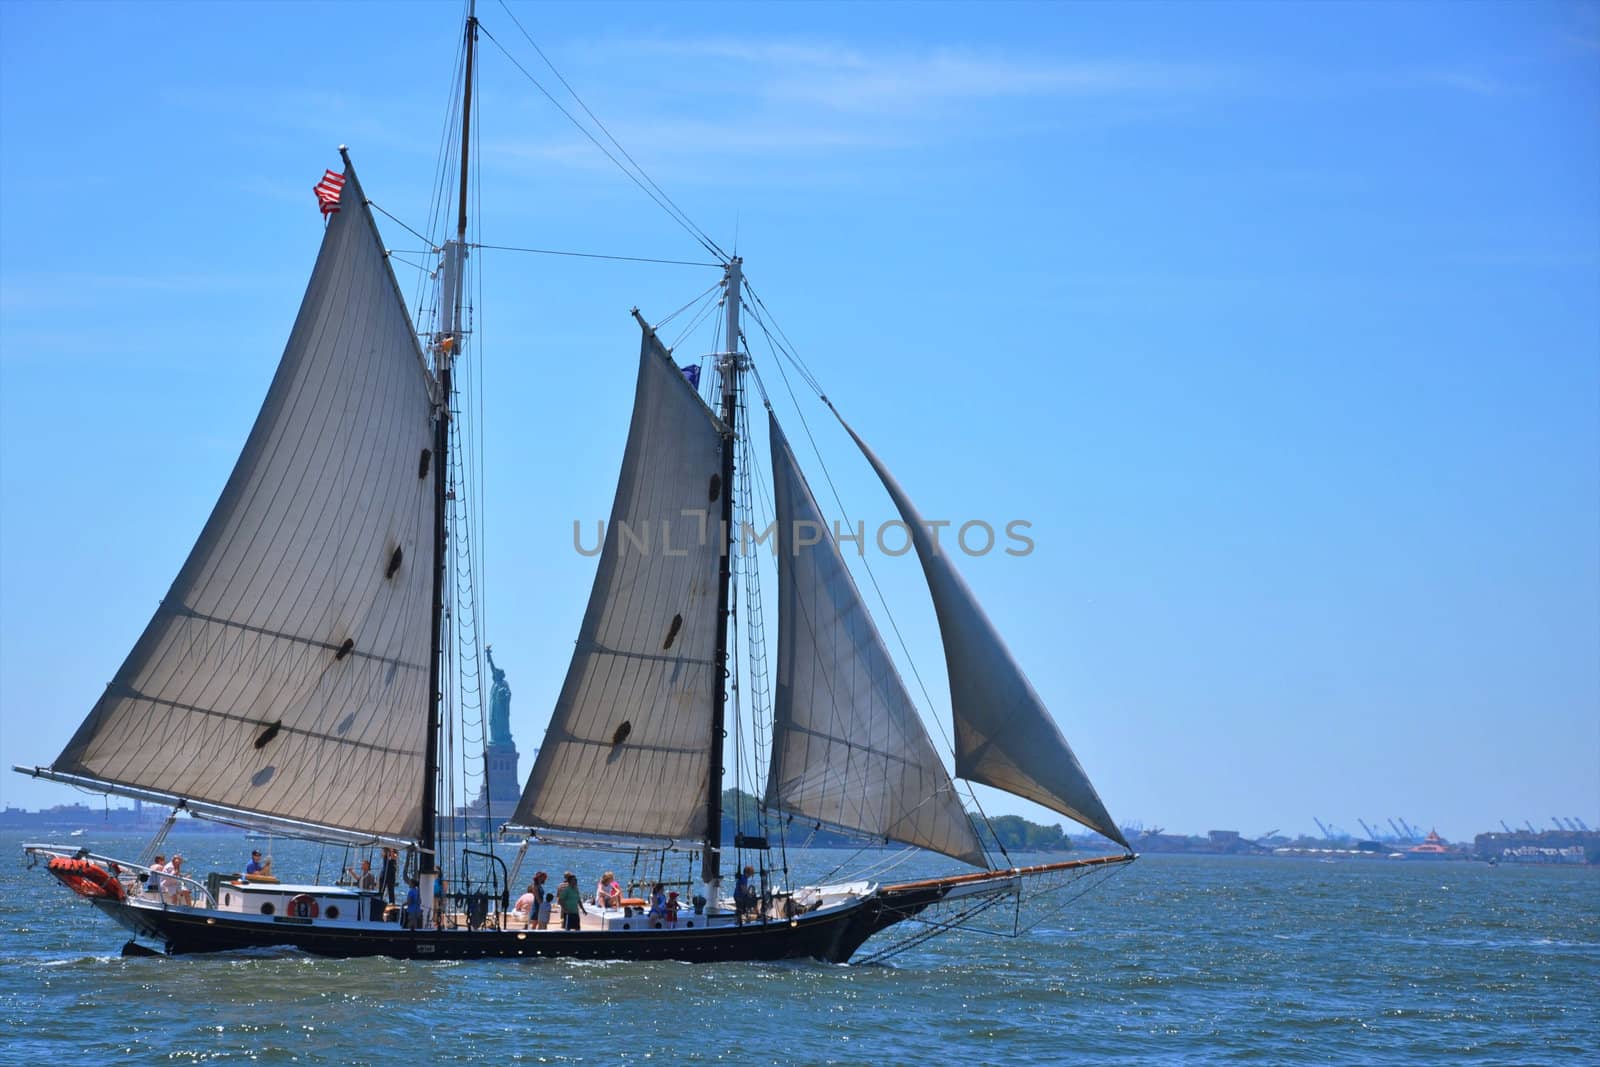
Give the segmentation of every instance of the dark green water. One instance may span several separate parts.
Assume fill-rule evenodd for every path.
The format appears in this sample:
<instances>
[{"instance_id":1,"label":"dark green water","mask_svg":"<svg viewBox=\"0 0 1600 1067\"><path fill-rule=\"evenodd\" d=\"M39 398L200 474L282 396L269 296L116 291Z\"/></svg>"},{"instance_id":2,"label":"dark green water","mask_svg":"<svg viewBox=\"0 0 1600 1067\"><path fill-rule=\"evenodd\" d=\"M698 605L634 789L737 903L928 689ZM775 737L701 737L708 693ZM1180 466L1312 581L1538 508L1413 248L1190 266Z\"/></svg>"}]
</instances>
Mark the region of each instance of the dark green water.
<instances>
[{"instance_id":1,"label":"dark green water","mask_svg":"<svg viewBox=\"0 0 1600 1067\"><path fill-rule=\"evenodd\" d=\"M7 835L0 913L5 965L0 971L0 1061L32 1064L67 1055L91 1063L761 1063L1342 1062L1398 1064L1600 1062L1600 870L1366 861L1146 857L1017 941L990 936L943 937L881 966L723 965L527 962L437 963L317 960L278 955L121 959L124 933L20 859L20 835ZM197 871L234 866L250 847L239 835L171 838ZM543 849L529 858L549 871L572 866L588 885L603 867L629 865L603 855ZM279 873L309 876L315 857L278 842ZM820 874L845 856L819 852L790 854ZM139 843L93 836L82 844L131 855ZM911 861L892 872L897 881L943 865Z\"/></svg>"}]
</instances>

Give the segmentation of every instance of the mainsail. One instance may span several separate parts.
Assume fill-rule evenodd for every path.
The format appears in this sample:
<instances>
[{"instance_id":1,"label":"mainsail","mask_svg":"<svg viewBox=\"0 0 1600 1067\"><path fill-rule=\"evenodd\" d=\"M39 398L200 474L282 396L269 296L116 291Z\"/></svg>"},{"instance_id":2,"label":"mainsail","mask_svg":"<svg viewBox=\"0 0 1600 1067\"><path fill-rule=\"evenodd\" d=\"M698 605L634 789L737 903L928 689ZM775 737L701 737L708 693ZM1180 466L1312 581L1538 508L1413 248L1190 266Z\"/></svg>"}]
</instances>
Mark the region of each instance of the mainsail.
<instances>
[{"instance_id":1,"label":"mainsail","mask_svg":"<svg viewBox=\"0 0 1600 1067\"><path fill-rule=\"evenodd\" d=\"M779 597L779 638L772 757L765 801L769 806L822 822L934 850L978 866L987 866L980 842L950 778L934 748L779 425L769 414L777 533Z\"/></svg>"},{"instance_id":2,"label":"mainsail","mask_svg":"<svg viewBox=\"0 0 1600 1067\"><path fill-rule=\"evenodd\" d=\"M414 839L421 829L434 559L433 385L360 186L348 170L339 211L331 216L298 317L267 397L225 489L181 571L137 644L49 772L237 811L391 838Z\"/></svg>"},{"instance_id":3,"label":"mainsail","mask_svg":"<svg viewBox=\"0 0 1600 1067\"><path fill-rule=\"evenodd\" d=\"M992 786L1055 810L1123 845L1129 847L1065 739L964 580L932 540L920 514L885 466L853 429L844 425L880 478L909 529L933 599L947 661L955 734L956 776Z\"/></svg>"},{"instance_id":4,"label":"mainsail","mask_svg":"<svg viewBox=\"0 0 1600 1067\"><path fill-rule=\"evenodd\" d=\"M722 684L722 669L715 663L720 537L721 453L723 426L689 385L653 333L644 332L634 408L619 481L596 576L569 670L523 796L511 821L516 824L610 834L691 839L705 834L707 789L711 768L713 687Z\"/></svg>"}]
</instances>

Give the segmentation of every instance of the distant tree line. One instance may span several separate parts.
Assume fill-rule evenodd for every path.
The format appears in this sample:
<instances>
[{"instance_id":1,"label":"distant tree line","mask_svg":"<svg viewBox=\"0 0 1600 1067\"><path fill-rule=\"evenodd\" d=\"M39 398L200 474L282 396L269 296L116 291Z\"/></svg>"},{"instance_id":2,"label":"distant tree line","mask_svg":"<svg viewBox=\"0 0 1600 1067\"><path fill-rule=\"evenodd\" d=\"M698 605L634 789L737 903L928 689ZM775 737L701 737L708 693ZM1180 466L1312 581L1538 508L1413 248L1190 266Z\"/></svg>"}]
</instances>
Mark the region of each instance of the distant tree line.
<instances>
[{"instance_id":1,"label":"distant tree line","mask_svg":"<svg viewBox=\"0 0 1600 1067\"><path fill-rule=\"evenodd\" d=\"M1069 851L1075 846L1061 825L1038 824L1016 815L1004 815L991 818L986 825L980 816L972 816L973 826L986 847L995 850L997 845L1008 851Z\"/></svg>"}]
</instances>

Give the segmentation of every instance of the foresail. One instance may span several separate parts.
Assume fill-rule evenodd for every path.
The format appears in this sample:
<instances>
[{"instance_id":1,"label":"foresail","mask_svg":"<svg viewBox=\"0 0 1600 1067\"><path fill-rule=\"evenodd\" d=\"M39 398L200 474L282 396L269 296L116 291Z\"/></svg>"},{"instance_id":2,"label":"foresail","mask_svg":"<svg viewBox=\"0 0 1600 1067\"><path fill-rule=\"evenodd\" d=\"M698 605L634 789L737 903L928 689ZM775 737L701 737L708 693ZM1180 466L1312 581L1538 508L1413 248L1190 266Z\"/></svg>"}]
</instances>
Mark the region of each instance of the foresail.
<instances>
[{"instance_id":1,"label":"foresail","mask_svg":"<svg viewBox=\"0 0 1600 1067\"><path fill-rule=\"evenodd\" d=\"M265 401L225 489L172 587L108 688L50 770L113 786L133 787L266 816L392 838L414 838L420 830L424 737L427 719L433 558L432 386L416 338L353 170L343 187L341 210L332 214L294 327Z\"/></svg>"},{"instance_id":2,"label":"foresail","mask_svg":"<svg viewBox=\"0 0 1600 1067\"><path fill-rule=\"evenodd\" d=\"M848 424L844 425L885 486L909 529L933 599L946 657L955 731L956 775L1024 797L1059 812L1127 847L1127 842L1084 773L1073 751L958 571L933 542L918 511L885 466Z\"/></svg>"},{"instance_id":3,"label":"foresail","mask_svg":"<svg viewBox=\"0 0 1600 1067\"><path fill-rule=\"evenodd\" d=\"M691 839L705 834L712 733L713 686L722 684L721 669L715 664L718 574L720 558L721 426L651 332L642 341L634 409L618 485L592 592L568 672L513 823L585 832Z\"/></svg>"},{"instance_id":4,"label":"foresail","mask_svg":"<svg viewBox=\"0 0 1600 1067\"><path fill-rule=\"evenodd\" d=\"M772 759L766 794L767 805L810 819L941 852L976 866L987 866L982 847L953 784L933 746L780 427L769 415L777 527L779 630Z\"/></svg>"}]
</instances>

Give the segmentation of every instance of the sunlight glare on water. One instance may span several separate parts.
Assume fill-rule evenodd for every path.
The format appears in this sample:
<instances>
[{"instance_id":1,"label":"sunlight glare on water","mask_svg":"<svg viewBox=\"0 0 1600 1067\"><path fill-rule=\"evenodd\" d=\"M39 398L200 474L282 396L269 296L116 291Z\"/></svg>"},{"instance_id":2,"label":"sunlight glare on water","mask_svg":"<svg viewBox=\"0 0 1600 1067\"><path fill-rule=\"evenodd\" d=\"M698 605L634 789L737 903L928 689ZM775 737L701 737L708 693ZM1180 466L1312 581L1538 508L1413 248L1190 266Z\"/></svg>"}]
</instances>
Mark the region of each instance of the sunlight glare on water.
<instances>
[{"instance_id":1,"label":"sunlight glare on water","mask_svg":"<svg viewBox=\"0 0 1600 1067\"><path fill-rule=\"evenodd\" d=\"M41 869L25 870L18 835L6 835L12 856L0 894L6 965L0 977L0 1061L32 1064L71 1050L100 1061L387 1064L403 1060L527 1063L764 1063L1265 1062L1580 1062L1600 1047L1594 988L1600 973L1600 871L1459 864L1156 856L1144 858L1019 939L973 934L938 938L880 965L838 966L813 962L719 965L558 961L422 962L310 959L272 950L223 956L121 958L125 932L74 899ZM191 834L168 838L198 872L235 869L251 845L241 835ZM586 884L608 865L623 873L629 859L536 846L523 871L575 869ZM299 878L315 874L316 848L276 841L277 869ZM815 850L790 853L798 877L825 874L848 854ZM111 854L136 855L141 842L92 834L81 843ZM942 861L917 858L890 874L895 881L942 869ZM983 920L991 929L1009 925L1010 911Z\"/></svg>"}]
</instances>

